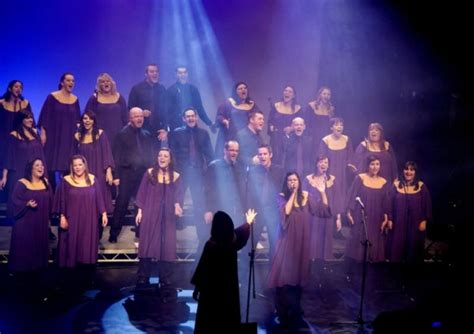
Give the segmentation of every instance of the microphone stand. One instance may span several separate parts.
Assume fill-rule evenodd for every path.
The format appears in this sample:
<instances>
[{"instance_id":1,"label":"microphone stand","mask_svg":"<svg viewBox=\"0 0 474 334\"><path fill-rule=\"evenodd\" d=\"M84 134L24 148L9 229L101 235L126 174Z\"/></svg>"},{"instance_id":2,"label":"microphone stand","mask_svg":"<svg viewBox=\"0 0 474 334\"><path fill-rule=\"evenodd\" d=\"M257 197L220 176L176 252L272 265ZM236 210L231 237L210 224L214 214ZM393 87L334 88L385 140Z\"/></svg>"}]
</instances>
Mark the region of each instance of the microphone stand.
<instances>
[{"instance_id":1,"label":"microphone stand","mask_svg":"<svg viewBox=\"0 0 474 334\"><path fill-rule=\"evenodd\" d=\"M250 258L249 265L248 288L247 294L246 317L246 323L250 322L249 321L250 296L251 291L252 289L252 296L254 300L256 297L255 282L255 278L254 261L255 257L254 234L254 228L255 220L251 225L250 227L251 249L249 253L248 254Z\"/></svg>"},{"instance_id":2,"label":"microphone stand","mask_svg":"<svg viewBox=\"0 0 474 334\"><path fill-rule=\"evenodd\" d=\"M364 248L364 252L362 264L362 276L360 294L360 300L359 309L357 317L355 321L339 322L335 322L331 324L335 325L341 325L350 324L359 325L361 328L364 324L371 323L371 321L365 321L363 317L363 309L365 294L365 286L367 274L368 264L368 249L371 245L368 236L366 220L366 215L364 207L361 204L360 207L362 218L362 222L363 234L364 240L361 240L361 244L362 244Z\"/></svg>"}]
</instances>

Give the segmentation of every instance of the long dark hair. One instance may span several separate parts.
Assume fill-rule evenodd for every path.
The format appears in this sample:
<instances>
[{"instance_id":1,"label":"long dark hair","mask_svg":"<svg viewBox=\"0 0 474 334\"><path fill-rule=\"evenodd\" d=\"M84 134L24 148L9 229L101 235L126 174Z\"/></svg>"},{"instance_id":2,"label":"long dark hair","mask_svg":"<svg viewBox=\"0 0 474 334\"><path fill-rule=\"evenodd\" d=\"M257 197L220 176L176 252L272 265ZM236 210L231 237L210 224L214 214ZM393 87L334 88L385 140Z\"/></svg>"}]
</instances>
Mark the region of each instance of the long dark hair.
<instances>
[{"instance_id":1,"label":"long dark hair","mask_svg":"<svg viewBox=\"0 0 474 334\"><path fill-rule=\"evenodd\" d=\"M313 173L313 175L318 175L318 169L317 164L321 161L325 159L328 159L329 162L329 160L328 156L324 155L318 155L315 161L315 169ZM330 166L328 162L328 169L326 171L326 175L328 178L330 174L329 169L330 171Z\"/></svg>"},{"instance_id":2,"label":"long dark hair","mask_svg":"<svg viewBox=\"0 0 474 334\"><path fill-rule=\"evenodd\" d=\"M239 98L237 92L236 93L237 88L241 85L245 85L247 89L247 97L244 101L244 103L251 103L252 101L252 99L250 97L249 91L247 83L243 82L244 81L239 81L234 85L233 90L231 94L231 96L237 104L238 101L239 103Z\"/></svg>"},{"instance_id":3,"label":"long dark hair","mask_svg":"<svg viewBox=\"0 0 474 334\"><path fill-rule=\"evenodd\" d=\"M408 184L404 176L403 170L404 172L404 170L409 168L410 167L414 169L415 171L415 176L413 182L414 190L418 190L419 188L419 184L420 178L419 173L419 169L415 161L408 161L404 163L403 169L399 174L399 183L398 188L401 189L408 186Z\"/></svg>"},{"instance_id":4,"label":"long dark hair","mask_svg":"<svg viewBox=\"0 0 474 334\"><path fill-rule=\"evenodd\" d=\"M283 90L285 90L287 88L291 88L293 92L294 96L294 97L291 102L291 109L294 114L297 102L297 96L296 91L294 87L290 85L286 85ZM283 97L282 96L281 101L283 101Z\"/></svg>"},{"instance_id":5,"label":"long dark hair","mask_svg":"<svg viewBox=\"0 0 474 334\"><path fill-rule=\"evenodd\" d=\"M167 171L168 177L170 181L170 184L174 182L174 162L173 155L170 149L163 147L165 148L160 148L160 149L157 154L157 158L158 157L159 153L163 151L169 152L170 156L170 163L168 166ZM157 184L158 182L158 174L160 169L158 161L156 160L154 166L152 167L151 174L149 174L149 179L152 184Z\"/></svg>"},{"instance_id":6,"label":"long dark hair","mask_svg":"<svg viewBox=\"0 0 474 334\"><path fill-rule=\"evenodd\" d=\"M67 75L70 75L74 77L73 73L69 72L66 72L62 74L59 81L58 88L60 90L62 89L62 85L61 85Z\"/></svg>"},{"instance_id":7,"label":"long dark hair","mask_svg":"<svg viewBox=\"0 0 474 334\"><path fill-rule=\"evenodd\" d=\"M40 179L45 186L46 189L48 189L48 183L45 177L46 173L46 169L44 161L40 158L34 158L34 159L26 164L24 174L24 178L28 180L30 182L32 182L32 171L34 164L36 161L40 161L42 162L44 167L45 167L43 175Z\"/></svg>"},{"instance_id":8,"label":"long dark hair","mask_svg":"<svg viewBox=\"0 0 474 334\"><path fill-rule=\"evenodd\" d=\"M374 155L368 155L366 159L365 172L368 173L370 164L374 161L379 161L380 163L380 159ZM376 175L380 176L380 170L379 173Z\"/></svg>"},{"instance_id":9,"label":"long dark hair","mask_svg":"<svg viewBox=\"0 0 474 334\"><path fill-rule=\"evenodd\" d=\"M292 193L292 192L288 187L288 181L287 181L289 176L294 175L297 177L299 184L297 192L296 200L299 206L302 206L303 198L302 186L300 177L296 171L291 171L286 174L282 188L282 193L284 194L284 198L288 201L290 197Z\"/></svg>"},{"instance_id":10,"label":"long dark hair","mask_svg":"<svg viewBox=\"0 0 474 334\"><path fill-rule=\"evenodd\" d=\"M16 83L20 83L23 89L23 82L15 79L16 80L11 80L8 84L7 89L1 98L5 100L7 102L9 102L12 96L12 92L11 91L13 87ZM20 93L19 98L22 102L24 99L24 98Z\"/></svg>"},{"instance_id":11,"label":"long dark hair","mask_svg":"<svg viewBox=\"0 0 474 334\"><path fill-rule=\"evenodd\" d=\"M84 126L83 122L84 116L88 116L92 121L93 119L92 136L92 140L93 144L97 139L99 134L99 129L98 127L96 114L92 111L88 110L90 111L87 111L81 116L80 123L78 131L79 138L79 142L78 147L84 140L85 136L87 133L87 131Z\"/></svg>"},{"instance_id":12,"label":"long dark hair","mask_svg":"<svg viewBox=\"0 0 474 334\"><path fill-rule=\"evenodd\" d=\"M29 110L25 109L18 112L15 115L13 122L12 130L17 132L20 139L27 140L27 138L26 131L35 139L39 138L38 134L33 130L36 126L33 113ZM33 125L31 129L28 129L27 128L25 132L25 128L23 125L23 120L28 118L32 118L33 120Z\"/></svg>"},{"instance_id":13,"label":"long dark hair","mask_svg":"<svg viewBox=\"0 0 474 334\"><path fill-rule=\"evenodd\" d=\"M369 141L370 135L370 130L373 128L378 129L380 132L380 139L379 148L381 151L385 151L386 150L386 146L385 144L386 140L385 139L383 126L379 123L375 122L376 123L370 123L368 127L368 136L365 140L368 147L368 143L370 143L370 139Z\"/></svg>"}]
</instances>

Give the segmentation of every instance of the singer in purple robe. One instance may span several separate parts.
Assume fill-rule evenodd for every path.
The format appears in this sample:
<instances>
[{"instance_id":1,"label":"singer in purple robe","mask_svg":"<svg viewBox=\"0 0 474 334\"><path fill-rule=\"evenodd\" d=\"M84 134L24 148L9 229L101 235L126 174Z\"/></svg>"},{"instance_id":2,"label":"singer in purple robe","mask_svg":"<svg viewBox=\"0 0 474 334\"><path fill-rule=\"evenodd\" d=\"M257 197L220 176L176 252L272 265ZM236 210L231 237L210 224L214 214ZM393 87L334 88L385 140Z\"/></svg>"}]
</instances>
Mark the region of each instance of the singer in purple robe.
<instances>
[{"instance_id":1,"label":"singer in purple robe","mask_svg":"<svg viewBox=\"0 0 474 334\"><path fill-rule=\"evenodd\" d=\"M97 181L100 185L105 206L108 213L113 213L111 187L113 180L112 171L114 164L111 147L105 131L98 128L98 124L96 116L92 111L88 111L82 115L80 125L78 131L75 135L76 145L76 153L84 156L87 161L89 171L95 176Z\"/></svg>"},{"instance_id":2,"label":"singer in purple robe","mask_svg":"<svg viewBox=\"0 0 474 334\"><path fill-rule=\"evenodd\" d=\"M290 172L286 175L283 187L283 191L278 198L280 214L280 220L279 235L267 282L269 288L276 288L276 298L275 302L278 315L281 322L290 322L298 320L302 316L301 302L302 287L308 282L310 274L310 242L311 228L310 224L312 215L317 215L321 217L330 217L330 212L324 182L315 183L320 196L316 198L303 190L298 173Z\"/></svg>"},{"instance_id":3,"label":"singer in purple robe","mask_svg":"<svg viewBox=\"0 0 474 334\"><path fill-rule=\"evenodd\" d=\"M335 109L331 102L331 90L327 87L322 86L318 91L316 100L309 102L304 111L303 116L307 126L307 130L311 135L313 146L316 148L319 144L322 138L326 136L329 132L329 122L330 118L334 117Z\"/></svg>"},{"instance_id":4,"label":"singer in purple robe","mask_svg":"<svg viewBox=\"0 0 474 334\"><path fill-rule=\"evenodd\" d=\"M252 112L259 111L259 109L255 102L249 96L247 83L239 82L234 85L234 89L230 98L219 107L216 116L216 122L215 122L219 129L219 131L216 142L215 153L216 156L220 156L224 149L224 144L230 140L237 140L237 132L246 127L248 119L248 114Z\"/></svg>"},{"instance_id":5,"label":"singer in purple robe","mask_svg":"<svg viewBox=\"0 0 474 334\"><path fill-rule=\"evenodd\" d=\"M380 168L379 175L390 183L393 182L398 175L398 169L396 156L392 147L389 142L385 140L383 126L378 123L370 123L368 130L368 137L357 146L354 156L354 161L359 173L364 172L366 160L368 156L376 156L380 162Z\"/></svg>"},{"instance_id":6,"label":"singer in purple robe","mask_svg":"<svg viewBox=\"0 0 474 334\"><path fill-rule=\"evenodd\" d=\"M35 159L27 164L25 168L25 177L17 180L11 199L10 204L15 220L12 231L8 263L10 272L28 272L35 271L46 268L48 264L49 250L49 242L48 238L49 222L52 206L52 190L44 176L45 174L45 168L42 159Z\"/></svg>"},{"instance_id":7,"label":"singer in purple robe","mask_svg":"<svg viewBox=\"0 0 474 334\"><path fill-rule=\"evenodd\" d=\"M96 116L97 122L106 133L112 143L115 138L116 134L128 123L128 109L125 99L117 90L116 82L113 79L108 73L101 73L97 79L97 82L94 94L89 99L86 105L85 112L92 111Z\"/></svg>"},{"instance_id":8,"label":"singer in purple robe","mask_svg":"<svg viewBox=\"0 0 474 334\"><path fill-rule=\"evenodd\" d=\"M380 160L374 156L369 156L366 161L366 173L360 174L356 177L351 187L347 198L348 218L351 224L351 234L346 244L346 257L353 260L359 261L363 261L364 247L361 241L365 241L364 225L362 219L362 208L365 213L366 219L365 218L368 239L370 243L368 251L368 257L371 262L381 262L386 260L385 248L386 246L386 237L385 233L391 228L390 215L389 185L386 179L378 175L381 169Z\"/></svg>"},{"instance_id":9,"label":"singer in purple robe","mask_svg":"<svg viewBox=\"0 0 474 334\"><path fill-rule=\"evenodd\" d=\"M9 195L11 193L18 180L23 177L26 165L34 159L39 158L44 162L44 154L39 135L36 129L33 115L31 111L25 109L19 112L16 112L12 130L13 130L8 137L7 146L6 144L7 151L5 164L3 172ZM7 211L11 214L10 210Z\"/></svg>"},{"instance_id":10,"label":"singer in purple robe","mask_svg":"<svg viewBox=\"0 0 474 334\"><path fill-rule=\"evenodd\" d=\"M147 170L143 177L137 193L136 202L138 209L135 222L140 226L140 241L138 251L139 262L137 286L139 287L148 284L153 265L158 264L160 284L166 286L172 284L172 264L176 259L176 223L177 217L181 217L183 213L182 205L184 198L180 174L175 173L171 152L168 148L161 148L158 153L157 159L154 167Z\"/></svg>"},{"instance_id":11,"label":"singer in purple robe","mask_svg":"<svg viewBox=\"0 0 474 334\"><path fill-rule=\"evenodd\" d=\"M41 129L41 140L45 150L46 162L49 171L60 171L64 172L68 170L68 162L74 150L74 140L73 136L77 129L77 123L80 117L80 108L78 99L72 92L75 84L74 77L71 73L66 73L61 76L59 86L59 90L49 94L44 103L41 111L38 124Z\"/></svg>"},{"instance_id":12,"label":"singer in purple robe","mask_svg":"<svg viewBox=\"0 0 474 334\"><path fill-rule=\"evenodd\" d=\"M394 182L391 192L393 219L393 232L390 247L390 260L393 262L401 262L418 263L423 261L424 257L424 249L426 234L426 229L427 223L432 219L432 210L430 193L425 183L420 180L418 173L418 168L416 163L412 161L405 162L402 176Z\"/></svg>"},{"instance_id":13,"label":"singer in purple robe","mask_svg":"<svg viewBox=\"0 0 474 334\"><path fill-rule=\"evenodd\" d=\"M70 158L70 173L62 178L55 200L55 212L60 215L59 262L59 267L73 268L79 265L93 265L97 262L99 243L99 230L98 221L101 220L103 226L107 225L108 220L99 183L94 175L89 174L86 160L83 156L75 155Z\"/></svg>"}]
</instances>

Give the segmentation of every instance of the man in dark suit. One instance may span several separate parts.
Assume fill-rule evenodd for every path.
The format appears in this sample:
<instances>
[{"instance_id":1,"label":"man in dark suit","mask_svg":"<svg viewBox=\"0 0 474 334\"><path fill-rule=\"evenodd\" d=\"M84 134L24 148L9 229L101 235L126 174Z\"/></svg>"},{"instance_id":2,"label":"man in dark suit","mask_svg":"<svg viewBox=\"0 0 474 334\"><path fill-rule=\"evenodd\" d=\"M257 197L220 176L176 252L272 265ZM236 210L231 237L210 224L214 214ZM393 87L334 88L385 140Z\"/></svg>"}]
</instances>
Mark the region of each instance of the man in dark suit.
<instances>
[{"instance_id":1,"label":"man in dark suit","mask_svg":"<svg viewBox=\"0 0 474 334\"><path fill-rule=\"evenodd\" d=\"M312 147L312 142L309 136L304 135L305 127L305 123L303 119L299 117L295 117L292 122L293 131L288 137L284 139L283 148L283 166L284 172L295 171L299 174L301 179L306 175L310 173L314 170L314 164L315 160L314 151L315 151Z\"/></svg>"},{"instance_id":2,"label":"man in dark suit","mask_svg":"<svg viewBox=\"0 0 474 334\"><path fill-rule=\"evenodd\" d=\"M264 144L261 134L264 126L264 117L263 112L259 111L254 111L248 114L248 123L246 127L237 132L237 140L240 146L240 150L239 159L243 161L247 165L259 164L257 153L258 147Z\"/></svg>"},{"instance_id":3,"label":"man in dark suit","mask_svg":"<svg viewBox=\"0 0 474 334\"><path fill-rule=\"evenodd\" d=\"M115 162L116 171L119 181L119 191L114 210L109 239L109 242L116 243L121 230L131 196L135 196L143 176L147 168L151 167L154 159L153 154L153 139L151 135L147 130L143 129L144 119L144 111L140 108L136 107L129 110L129 124L124 127L116 136L113 145L113 154Z\"/></svg>"},{"instance_id":4,"label":"man in dark suit","mask_svg":"<svg viewBox=\"0 0 474 334\"><path fill-rule=\"evenodd\" d=\"M209 231L208 226L204 224L203 218L205 207L204 194L204 175L208 165L213 159L213 150L208 132L197 125L198 117L196 109L190 107L185 109L182 115L182 119L185 125L174 130L169 137L169 144L176 161L176 170L181 174L184 190L189 187L192 199L194 218L198 235L200 241L200 245L204 245L209 236Z\"/></svg>"}]
</instances>

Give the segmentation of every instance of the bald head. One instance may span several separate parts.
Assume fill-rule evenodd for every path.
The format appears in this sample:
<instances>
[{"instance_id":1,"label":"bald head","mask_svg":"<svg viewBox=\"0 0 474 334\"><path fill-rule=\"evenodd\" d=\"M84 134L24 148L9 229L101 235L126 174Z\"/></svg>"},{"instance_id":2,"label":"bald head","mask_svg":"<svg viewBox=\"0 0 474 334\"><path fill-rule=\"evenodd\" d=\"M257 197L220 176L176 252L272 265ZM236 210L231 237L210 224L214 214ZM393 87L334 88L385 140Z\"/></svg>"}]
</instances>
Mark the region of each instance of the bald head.
<instances>
[{"instance_id":1,"label":"bald head","mask_svg":"<svg viewBox=\"0 0 474 334\"><path fill-rule=\"evenodd\" d=\"M297 117L292 120L292 126L293 130L296 135L301 136L303 133L305 129L305 124L304 119L300 117Z\"/></svg>"},{"instance_id":2,"label":"bald head","mask_svg":"<svg viewBox=\"0 0 474 334\"><path fill-rule=\"evenodd\" d=\"M137 107L134 107L129 110L129 120L132 127L136 128L140 128L143 126L144 122L144 112L141 108Z\"/></svg>"}]
</instances>

